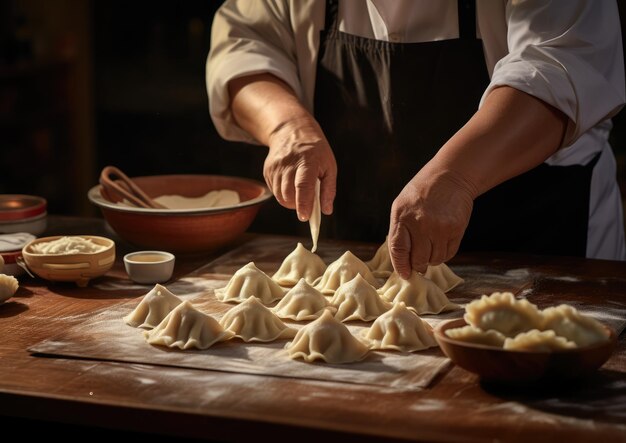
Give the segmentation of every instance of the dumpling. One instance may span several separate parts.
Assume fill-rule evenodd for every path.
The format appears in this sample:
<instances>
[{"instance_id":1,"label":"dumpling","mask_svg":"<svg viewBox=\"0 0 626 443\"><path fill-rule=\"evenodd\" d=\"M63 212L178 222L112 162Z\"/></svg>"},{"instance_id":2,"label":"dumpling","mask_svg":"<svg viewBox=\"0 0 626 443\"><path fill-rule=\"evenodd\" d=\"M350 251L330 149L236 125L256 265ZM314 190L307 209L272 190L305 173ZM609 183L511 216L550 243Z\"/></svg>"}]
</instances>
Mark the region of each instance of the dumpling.
<instances>
[{"instance_id":1,"label":"dumpling","mask_svg":"<svg viewBox=\"0 0 626 443\"><path fill-rule=\"evenodd\" d=\"M411 352L418 351L437 346L437 343L433 335L432 328L416 314L412 310L408 309L404 303L401 302L396 304L387 312L377 318L369 329L363 331L363 337L369 345L370 349L388 349L406 352Z\"/></svg>"},{"instance_id":2,"label":"dumpling","mask_svg":"<svg viewBox=\"0 0 626 443\"><path fill-rule=\"evenodd\" d=\"M557 336L553 330L542 331L534 329L527 332L523 332L517 335L513 338L506 338L503 346L505 350L518 351L549 352L557 350L576 348L576 343L567 340L566 338Z\"/></svg>"},{"instance_id":3,"label":"dumpling","mask_svg":"<svg viewBox=\"0 0 626 443\"><path fill-rule=\"evenodd\" d=\"M389 277L394 270L393 267L389 252L387 238L384 243L379 247L374 256L371 260L367 261L366 263L371 270L373 275L376 277L385 278Z\"/></svg>"},{"instance_id":4,"label":"dumpling","mask_svg":"<svg viewBox=\"0 0 626 443\"><path fill-rule=\"evenodd\" d=\"M149 329L156 327L172 310L182 303L182 300L172 293L165 287L157 283L153 289L146 294L134 310L128 315L124 317L124 321L130 326Z\"/></svg>"},{"instance_id":5,"label":"dumpling","mask_svg":"<svg viewBox=\"0 0 626 443\"><path fill-rule=\"evenodd\" d=\"M248 342L252 341L267 342L282 338L293 338L297 331L287 326L271 311L261 303L257 297L251 296L239 305L232 308L224 315L220 321L220 325L225 329L233 333L244 341Z\"/></svg>"},{"instance_id":6,"label":"dumpling","mask_svg":"<svg viewBox=\"0 0 626 443\"><path fill-rule=\"evenodd\" d=\"M506 337L496 330L486 330L486 331L470 325L466 325L466 326L458 328L449 329L444 332L449 337L454 340L475 344L490 346L501 348L504 344Z\"/></svg>"},{"instance_id":7,"label":"dumpling","mask_svg":"<svg viewBox=\"0 0 626 443\"><path fill-rule=\"evenodd\" d=\"M176 347L180 349L187 349L191 348L206 349L218 342L227 340L233 337L234 333L224 330L220 324L212 317L195 309L188 301L184 301L168 314L159 325L150 331L145 331L144 336L149 344L166 346L171 348Z\"/></svg>"},{"instance_id":8,"label":"dumpling","mask_svg":"<svg viewBox=\"0 0 626 443\"><path fill-rule=\"evenodd\" d=\"M608 340L609 336L609 332L601 323L590 317L583 315L573 307L565 304L559 306L547 308L542 311L543 319L543 329L551 329L558 335L576 343L579 346L583 347Z\"/></svg>"},{"instance_id":9,"label":"dumpling","mask_svg":"<svg viewBox=\"0 0 626 443\"><path fill-rule=\"evenodd\" d=\"M342 322L356 320L370 321L378 317L391 308L391 304L383 300L379 295L375 288L370 284L358 273L353 279L339 287L330 301L331 305L337 308L335 319Z\"/></svg>"},{"instance_id":10,"label":"dumpling","mask_svg":"<svg viewBox=\"0 0 626 443\"><path fill-rule=\"evenodd\" d=\"M403 302L409 307L414 309L419 314L436 314L450 310L458 309L459 306L449 301L445 294L435 283L413 270L408 280L403 279L394 271L383 287L377 290L385 300L395 303Z\"/></svg>"},{"instance_id":11,"label":"dumpling","mask_svg":"<svg viewBox=\"0 0 626 443\"><path fill-rule=\"evenodd\" d=\"M368 347L352 335L345 325L335 320L331 312L326 310L319 318L299 330L293 341L285 345L291 359L301 358L308 362L316 360L322 360L332 364L348 363L362 360L368 352Z\"/></svg>"},{"instance_id":12,"label":"dumpling","mask_svg":"<svg viewBox=\"0 0 626 443\"><path fill-rule=\"evenodd\" d=\"M365 279L369 283L373 286L378 286L378 282L371 272L367 265L348 250L342 256L328 266L320 280L314 287L324 294L333 294L336 289L343 284L353 279L357 274L361 274Z\"/></svg>"},{"instance_id":13,"label":"dumpling","mask_svg":"<svg viewBox=\"0 0 626 443\"><path fill-rule=\"evenodd\" d=\"M445 263L433 266L429 266L424 274L425 277L433 281L442 291L447 292L464 282L464 280L455 274Z\"/></svg>"},{"instance_id":14,"label":"dumpling","mask_svg":"<svg viewBox=\"0 0 626 443\"><path fill-rule=\"evenodd\" d=\"M18 281L15 277L8 275L0 274L0 304L12 297L16 292L19 286Z\"/></svg>"},{"instance_id":15,"label":"dumpling","mask_svg":"<svg viewBox=\"0 0 626 443\"><path fill-rule=\"evenodd\" d=\"M296 247L283 261L277 272L271 278L281 286L294 286L301 278L305 279L307 283L311 284L322 275L326 269L326 265L320 257L306 249L300 242Z\"/></svg>"},{"instance_id":16,"label":"dumpling","mask_svg":"<svg viewBox=\"0 0 626 443\"><path fill-rule=\"evenodd\" d=\"M317 319L325 310L330 308L334 312L336 309L330 306L328 301L323 294L310 285L302 278L279 302L272 310L278 317L298 321L307 321Z\"/></svg>"},{"instance_id":17,"label":"dumpling","mask_svg":"<svg viewBox=\"0 0 626 443\"><path fill-rule=\"evenodd\" d=\"M252 296L258 297L262 303L267 305L284 296L285 290L281 287L262 271L256 267L254 263L250 262L235 273L228 283L226 287L215 290L215 294L218 300L225 302L231 302L240 303Z\"/></svg>"},{"instance_id":18,"label":"dumpling","mask_svg":"<svg viewBox=\"0 0 626 443\"><path fill-rule=\"evenodd\" d=\"M513 337L522 332L528 331L532 329L540 329L542 326L542 315L535 305L524 299L517 300L511 292L494 292L490 296L484 295L478 300L474 300L466 306L466 311L464 318L468 324L484 330L493 329L500 332L507 337Z\"/></svg>"}]
</instances>

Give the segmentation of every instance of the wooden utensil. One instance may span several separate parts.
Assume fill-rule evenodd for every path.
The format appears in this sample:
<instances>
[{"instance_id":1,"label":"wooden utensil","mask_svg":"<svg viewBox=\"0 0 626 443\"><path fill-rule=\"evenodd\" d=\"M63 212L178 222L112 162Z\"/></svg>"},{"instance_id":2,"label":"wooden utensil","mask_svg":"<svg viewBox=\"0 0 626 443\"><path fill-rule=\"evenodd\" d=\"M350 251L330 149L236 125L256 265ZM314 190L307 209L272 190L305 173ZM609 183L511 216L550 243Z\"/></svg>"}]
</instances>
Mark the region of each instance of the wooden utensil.
<instances>
[{"instance_id":1,"label":"wooden utensil","mask_svg":"<svg viewBox=\"0 0 626 443\"><path fill-rule=\"evenodd\" d=\"M101 173L99 181L103 188L105 194L109 200L114 201L116 196L120 199L125 198L136 206L144 208L163 209L167 208L155 201L150 197L125 174L120 170L113 166L106 166ZM118 178L116 181L114 177Z\"/></svg>"}]
</instances>

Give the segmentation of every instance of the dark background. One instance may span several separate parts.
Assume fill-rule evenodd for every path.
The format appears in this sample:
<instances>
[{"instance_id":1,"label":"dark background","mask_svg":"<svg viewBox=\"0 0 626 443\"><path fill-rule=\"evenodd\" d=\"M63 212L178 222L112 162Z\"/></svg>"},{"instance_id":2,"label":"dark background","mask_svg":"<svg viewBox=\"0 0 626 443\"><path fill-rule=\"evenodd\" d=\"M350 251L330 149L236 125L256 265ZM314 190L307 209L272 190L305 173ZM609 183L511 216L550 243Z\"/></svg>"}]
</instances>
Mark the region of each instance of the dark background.
<instances>
[{"instance_id":1,"label":"dark background","mask_svg":"<svg viewBox=\"0 0 626 443\"><path fill-rule=\"evenodd\" d=\"M0 193L40 194L48 199L50 214L97 215L97 211L86 198L87 190L96 184L100 170L109 164L118 166L130 176L182 173L225 174L262 179L262 166L266 148L224 141L217 135L209 116L204 74L212 17L222 0L132 0L0 0ZM260 232L306 233L306 227L296 221L295 215L272 201L264 206L251 229ZM626 110L615 117L612 144L618 159L618 173L622 194L626 196ZM620 10L626 12L626 0L619 0Z\"/></svg>"}]
</instances>

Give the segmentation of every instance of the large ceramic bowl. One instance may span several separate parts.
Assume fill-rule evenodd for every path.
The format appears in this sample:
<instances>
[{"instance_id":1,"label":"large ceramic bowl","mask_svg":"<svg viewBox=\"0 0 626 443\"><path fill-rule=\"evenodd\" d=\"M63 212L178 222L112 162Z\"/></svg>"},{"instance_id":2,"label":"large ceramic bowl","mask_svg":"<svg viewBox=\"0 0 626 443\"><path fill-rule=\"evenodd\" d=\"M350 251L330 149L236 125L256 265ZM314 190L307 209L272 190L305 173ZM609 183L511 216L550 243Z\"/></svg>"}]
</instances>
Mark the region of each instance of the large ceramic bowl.
<instances>
[{"instance_id":1,"label":"large ceramic bowl","mask_svg":"<svg viewBox=\"0 0 626 443\"><path fill-rule=\"evenodd\" d=\"M521 383L528 384L570 380L586 377L598 370L610 357L616 345L616 332L607 327L610 339L605 342L584 347L548 352L513 351L455 340L445 334L445 330L466 326L465 319L458 319L440 324L435 330L435 337L444 353L455 363L461 367L478 375L483 381L501 383Z\"/></svg>"},{"instance_id":2,"label":"large ceramic bowl","mask_svg":"<svg viewBox=\"0 0 626 443\"><path fill-rule=\"evenodd\" d=\"M238 192L241 202L235 205L212 208L186 209L153 209L125 206L118 204L119 200L104 194L101 184L89 189L88 198L98 206L107 222L120 237L133 244L149 249L155 249L178 253L207 253L231 243L247 230L257 214L262 204L272 196L268 188L258 181L237 177L206 175L162 175L156 176L135 177L131 179L152 199L164 195L179 195L185 197L200 197L213 190L228 189Z\"/></svg>"}]
</instances>

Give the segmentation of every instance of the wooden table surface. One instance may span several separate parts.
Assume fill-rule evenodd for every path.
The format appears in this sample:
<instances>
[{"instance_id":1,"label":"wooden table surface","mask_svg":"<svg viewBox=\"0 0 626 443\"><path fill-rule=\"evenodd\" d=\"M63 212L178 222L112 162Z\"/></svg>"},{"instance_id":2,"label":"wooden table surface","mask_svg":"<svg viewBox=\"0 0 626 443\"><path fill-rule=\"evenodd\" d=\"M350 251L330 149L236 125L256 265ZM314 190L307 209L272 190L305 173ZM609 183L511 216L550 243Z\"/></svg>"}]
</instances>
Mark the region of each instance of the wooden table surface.
<instances>
[{"instance_id":1,"label":"wooden table surface","mask_svg":"<svg viewBox=\"0 0 626 443\"><path fill-rule=\"evenodd\" d=\"M622 334L616 352L595 377L575 385L517 389L481 385L474 375L454 366L438 378L431 387L420 392L405 392L369 386L132 364L30 356L27 348L55 334L55 317L68 318L126 301L128 297L117 294L93 298L71 285L56 285L52 291L40 280L22 278L18 295L0 308L0 411L0 426L18 416L29 424L49 422L164 435L226 441L249 440L260 435L281 440L316 441L325 438L359 441L400 439L435 441L546 441L626 441L626 334ZM557 280L536 280L533 286L549 293L566 292L582 298L607 291L626 300L626 263L583 259L556 259L522 256L485 255L458 256L453 263L489 265L493 269L507 270L522 267L578 277L561 288ZM101 220L50 217L48 234L103 234L114 238L114 234L105 231ZM217 256L209 255L177 260L176 275L182 276ZM118 241L118 261L111 273L124 273L119 260L129 246ZM254 235L248 234L240 243L244 243Z\"/></svg>"}]
</instances>

